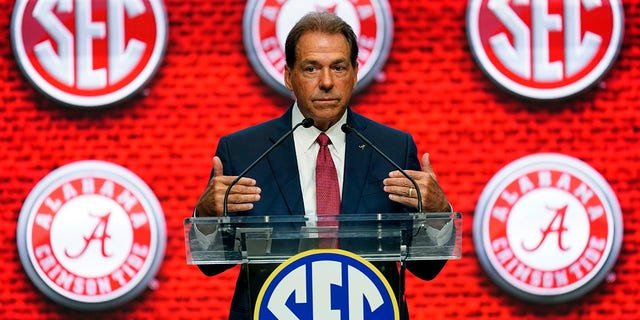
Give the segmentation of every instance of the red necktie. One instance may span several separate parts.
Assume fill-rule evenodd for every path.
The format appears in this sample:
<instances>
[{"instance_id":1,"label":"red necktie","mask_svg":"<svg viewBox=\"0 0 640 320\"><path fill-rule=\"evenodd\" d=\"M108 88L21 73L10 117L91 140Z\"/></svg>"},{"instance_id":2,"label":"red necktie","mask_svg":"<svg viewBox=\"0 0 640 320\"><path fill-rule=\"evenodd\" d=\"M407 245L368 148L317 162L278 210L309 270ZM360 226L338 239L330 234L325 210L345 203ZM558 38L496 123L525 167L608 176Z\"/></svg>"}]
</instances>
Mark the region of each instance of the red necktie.
<instances>
[{"instance_id":1,"label":"red necktie","mask_svg":"<svg viewBox=\"0 0 640 320\"><path fill-rule=\"evenodd\" d=\"M329 138L325 133L322 133L318 136L317 141L320 146L317 158L316 169L316 195L317 215L336 215L340 213L340 195L338 179L336 169L329 150L328 146L331 142ZM338 225L334 223L322 224L318 225Z\"/></svg>"}]
</instances>

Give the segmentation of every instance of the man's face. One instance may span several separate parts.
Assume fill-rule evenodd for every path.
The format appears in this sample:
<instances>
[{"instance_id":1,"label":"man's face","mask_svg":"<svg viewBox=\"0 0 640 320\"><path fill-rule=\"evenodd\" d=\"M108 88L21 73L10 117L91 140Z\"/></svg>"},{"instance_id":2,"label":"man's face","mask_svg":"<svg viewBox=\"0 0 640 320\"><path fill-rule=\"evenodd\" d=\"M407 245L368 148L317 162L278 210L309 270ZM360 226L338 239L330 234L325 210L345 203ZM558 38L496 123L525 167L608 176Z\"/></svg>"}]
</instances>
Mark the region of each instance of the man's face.
<instances>
[{"instance_id":1,"label":"man's face","mask_svg":"<svg viewBox=\"0 0 640 320\"><path fill-rule=\"evenodd\" d=\"M303 115L314 119L314 125L321 130L326 130L340 119L345 111L357 82L357 66L353 66L350 61L350 52L348 42L342 34L327 34L316 32L306 32L300 38L296 50L296 61L293 68L285 67L285 83L288 89L294 92L299 107Z\"/></svg>"}]
</instances>

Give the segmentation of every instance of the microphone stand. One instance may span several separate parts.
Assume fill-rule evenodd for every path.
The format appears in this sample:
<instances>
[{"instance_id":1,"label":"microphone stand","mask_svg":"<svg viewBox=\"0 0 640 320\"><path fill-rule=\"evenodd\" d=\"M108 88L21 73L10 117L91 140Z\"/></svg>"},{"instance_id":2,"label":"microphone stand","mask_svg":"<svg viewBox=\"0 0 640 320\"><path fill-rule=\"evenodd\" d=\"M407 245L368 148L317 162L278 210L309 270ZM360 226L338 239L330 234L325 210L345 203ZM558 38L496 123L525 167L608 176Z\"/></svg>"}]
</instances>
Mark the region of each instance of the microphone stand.
<instances>
[{"instance_id":1,"label":"microphone stand","mask_svg":"<svg viewBox=\"0 0 640 320\"><path fill-rule=\"evenodd\" d=\"M288 137L300 126L307 128L312 127L315 121L311 118L306 118L294 126L293 128L280 138L269 148L259 157L252 163L231 182L227 188L225 192L223 203L223 216L228 216L228 199L231 188L254 167L270 153L274 148L278 146Z\"/></svg>"},{"instance_id":2,"label":"microphone stand","mask_svg":"<svg viewBox=\"0 0 640 320\"><path fill-rule=\"evenodd\" d=\"M423 212L422 197L419 186L415 180L403 169L397 164L359 132L353 128L349 125L345 123L341 128L343 132L347 133L352 132L358 136L359 138L373 149L387 161L391 164L405 176L413 185L415 189L417 194L418 206L418 212L421 213Z\"/></svg>"},{"instance_id":3,"label":"microphone stand","mask_svg":"<svg viewBox=\"0 0 640 320\"><path fill-rule=\"evenodd\" d=\"M352 132L355 134L364 142L402 173L406 178L410 180L416 190L417 194L418 206L418 212L422 213L423 209L422 202L422 197L419 186L415 180L402 168L397 164L378 148L359 132L346 123L341 126L343 132L347 133ZM399 282L399 291L401 295L398 299L402 311L405 307L406 303L406 299L404 295L405 289L406 274L406 270L407 266L405 261L401 259L400 261Z\"/></svg>"}]
</instances>

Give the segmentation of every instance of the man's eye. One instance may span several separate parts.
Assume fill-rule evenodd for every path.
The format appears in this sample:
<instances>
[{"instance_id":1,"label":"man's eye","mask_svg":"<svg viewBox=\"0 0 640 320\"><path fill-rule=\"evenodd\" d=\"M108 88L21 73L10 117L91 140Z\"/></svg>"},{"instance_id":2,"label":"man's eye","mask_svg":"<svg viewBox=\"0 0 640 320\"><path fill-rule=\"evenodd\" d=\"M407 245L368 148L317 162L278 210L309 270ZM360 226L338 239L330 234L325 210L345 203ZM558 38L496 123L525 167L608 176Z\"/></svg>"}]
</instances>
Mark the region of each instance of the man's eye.
<instances>
[{"instance_id":1,"label":"man's eye","mask_svg":"<svg viewBox=\"0 0 640 320\"><path fill-rule=\"evenodd\" d=\"M306 66L308 67L304 67L303 70L306 72L313 72L317 70L318 69L313 66Z\"/></svg>"},{"instance_id":2,"label":"man's eye","mask_svg":"<svg viewBox=\"0 0 640 320\"><path fill-rule=\"evenodd\" d=\"M342 71L346 70L346 67L341 65L336 65L335 67L334 65L334 70L338 71Z\"/></svg>"}]
</instances>

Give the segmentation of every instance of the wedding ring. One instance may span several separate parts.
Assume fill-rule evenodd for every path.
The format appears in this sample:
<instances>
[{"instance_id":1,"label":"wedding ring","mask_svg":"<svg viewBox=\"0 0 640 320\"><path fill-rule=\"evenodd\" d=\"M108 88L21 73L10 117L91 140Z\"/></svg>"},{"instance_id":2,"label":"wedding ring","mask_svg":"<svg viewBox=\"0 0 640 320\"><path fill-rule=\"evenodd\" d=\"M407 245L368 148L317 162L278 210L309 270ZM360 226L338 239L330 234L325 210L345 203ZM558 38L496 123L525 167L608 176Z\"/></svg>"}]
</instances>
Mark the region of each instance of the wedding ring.
<instances>
[{"instance_id":1,"label":"wedding ring","mask_svg":"<svg viewBox=\"0 0 640 320\"><path fill-rule=\"evenodd\" d=\"M408 197L412 198L413 192L413 188L409 188L408 193Z\"/></svg>"}]
</instances>

